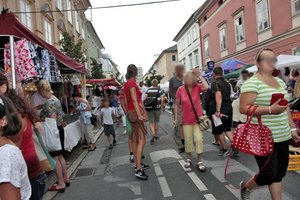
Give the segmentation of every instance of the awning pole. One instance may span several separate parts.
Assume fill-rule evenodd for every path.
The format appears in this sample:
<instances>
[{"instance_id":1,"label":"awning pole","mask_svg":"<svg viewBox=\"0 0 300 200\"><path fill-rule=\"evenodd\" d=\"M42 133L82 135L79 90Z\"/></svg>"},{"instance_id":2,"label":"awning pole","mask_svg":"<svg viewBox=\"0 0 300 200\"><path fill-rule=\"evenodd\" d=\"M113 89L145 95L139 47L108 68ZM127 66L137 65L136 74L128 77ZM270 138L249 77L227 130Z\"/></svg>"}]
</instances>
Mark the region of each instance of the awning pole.
<instances>
[{"instance_id":1,"label":"awning pole","mask_svg":"<svg viewBox=\"0 0 300 200\"><path fill-rule=\"evenodd\" d=\"M13 36L9 36L10 50L10 59L11 63L12 75L12 83L13 89L16 89L16 75L15 66L14 51L14 38Z\"/></svg>"}]
</instances>

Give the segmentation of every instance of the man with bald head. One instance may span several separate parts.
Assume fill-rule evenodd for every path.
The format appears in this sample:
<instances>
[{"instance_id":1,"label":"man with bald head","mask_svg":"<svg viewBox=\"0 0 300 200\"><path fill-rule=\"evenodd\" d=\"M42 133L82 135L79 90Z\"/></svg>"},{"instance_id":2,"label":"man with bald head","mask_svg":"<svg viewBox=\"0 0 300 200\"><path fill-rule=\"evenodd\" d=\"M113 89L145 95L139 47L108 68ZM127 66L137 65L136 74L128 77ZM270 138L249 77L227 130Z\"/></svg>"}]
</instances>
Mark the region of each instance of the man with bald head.
<instances>
[{"instance_id":1,"label":"man with bald head","mask_svg":"<svg viewBox=\"0 0 300 200\"><path fill-rule=\"evenodd\" d=\"M183 64L177 64L175 67L175 71L174 75L169 81L169 95L171 99L172 97L173 102L175 102L176 96L177 91L179 87L183 85L183 83L185 67ZM184 144L184 138L182 126L181 121L181 109L179 109L178 117L178 121L180 125L179 129L181 140L181 144L179 148L180 153L185 151Z\"/></svg>"}]
</instances>

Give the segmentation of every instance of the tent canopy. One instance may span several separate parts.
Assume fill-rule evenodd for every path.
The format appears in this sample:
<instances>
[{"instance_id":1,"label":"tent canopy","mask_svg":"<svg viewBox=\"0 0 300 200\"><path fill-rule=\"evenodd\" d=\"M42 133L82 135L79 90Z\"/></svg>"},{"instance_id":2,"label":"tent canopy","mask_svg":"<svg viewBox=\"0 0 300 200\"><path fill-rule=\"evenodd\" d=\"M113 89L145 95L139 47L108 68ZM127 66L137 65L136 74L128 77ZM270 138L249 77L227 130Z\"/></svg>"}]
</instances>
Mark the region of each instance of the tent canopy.
<instances>
[{"instance_id":1,"label":"tent canopy","mask_svg":"<svg viewBox=\"0 0 300 200\"><path fill-rule=\"evenodd\" d=\"M120 86L120 84L114 79L116 78L108 78L106 79L90 79L86 80L86 83L91 84L100 84L106 86Z\"/></svg>"},{"instance_id":2,"label":"tent canopy","mask_svg":"<svg viewBox=\"0 0 300 200\"><path fill-rule=\"evenodd\" d=\"M67 56L61 52L53 46L49 44L39 37L33 33L22 24L18 21L14 15L10 13L4 13L0 15L0 36L12 36L20 38L26 38L26 39L35 43L41 47L49 50L49 51L53 52L57 60L62 64L67 67L68 67L68 69L64 68L61 68L62 72L62 73L66 72L71 69L73 71L79 72L80 73L84 73L86 72L85 67L84 65L77 62L73 59Z\"/></svg>"},{"instance_id":3,"label":"tent canopy","mask_svg":"<svg viewBox=\"0 0 300 200\"><path fill-rule=\"evenodd\" d=\"M223 76L228 79L233 78L238 78L240 75L242 70L247 69L250 73L250 70L248 69L253 68L251 66L253 65L246 65L245 67L232 72L225 75Z\"/></svg>"},{"instance_id":4,"label":"tent canopy","mask_svg":"<svg viewBox=\"0 0 300 200\"><path fill-rule=\"evenodd\" d=\"M223 69L225 73L231 72L245 67L247 64L239 60L235 59L227 59L229 60L225 60L221 65L221 66Z\"/></svg>"}]
</instances>

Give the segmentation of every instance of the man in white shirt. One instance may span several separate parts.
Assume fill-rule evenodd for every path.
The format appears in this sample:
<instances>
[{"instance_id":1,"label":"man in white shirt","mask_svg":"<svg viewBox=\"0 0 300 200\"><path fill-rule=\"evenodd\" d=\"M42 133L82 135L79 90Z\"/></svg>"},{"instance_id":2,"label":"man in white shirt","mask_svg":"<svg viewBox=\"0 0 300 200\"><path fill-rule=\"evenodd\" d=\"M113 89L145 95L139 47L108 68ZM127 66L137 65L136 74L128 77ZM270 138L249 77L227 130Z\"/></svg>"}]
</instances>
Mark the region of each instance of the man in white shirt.
<instances>
[{"instance_id":1,"label":"man in white shirt","mask_svg":"<svg viewBox=\"0 0 300 200\"><path fill-rule=\"evenodd\" d=\"M144 101L146 97L147 89L147 88L142 81L139 83L140 90L142 94L142 101Z\"/></svg>"},{"instance_id":2,"label":"man in white shirt","mask_svg":"<svg viewBox=\"0 0 300 200\"><path fill-rule=\"evenodd\" d=\"M246 70L242 70L241 73L241 79L237 82L236 87L237 90L241 90L239 89L241 88L243 83L247 80L249 79L249 72Z\"/></svg>"}]
</instances>

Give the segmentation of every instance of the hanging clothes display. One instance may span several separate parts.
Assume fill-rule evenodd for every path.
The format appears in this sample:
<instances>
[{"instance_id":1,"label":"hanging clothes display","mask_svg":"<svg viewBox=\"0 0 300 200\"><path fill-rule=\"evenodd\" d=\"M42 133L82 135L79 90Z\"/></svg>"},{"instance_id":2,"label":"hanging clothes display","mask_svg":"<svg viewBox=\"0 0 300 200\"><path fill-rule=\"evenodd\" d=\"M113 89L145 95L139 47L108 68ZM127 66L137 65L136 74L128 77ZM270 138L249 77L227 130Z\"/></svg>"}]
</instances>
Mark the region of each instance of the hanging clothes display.
<instances>
[{"instance_id":1,"label":"hanging clothes display","mask_svg":"<svg viewBox=\"0 0 300 200\"><path fill-rule=\"evenodd\" d=\"M49 52L50 64L50 78L49 82L61 82L61 74L56 61L55 56L52 52Z\"/></svg>"},{"instance_id":2,"label":"hanging clothes display","mask_svg":"<svg viewBox=\"0 0 300 200\"><path fill-rule=\"evenodd\" d=\"M31 42L29 42L29 48L31 55L35 68L35 69L37 73L37 77L39 78L43 78L44 68L41 66L40 57L38 54L39 47L35 44Z\"/></svg>"},{"instance_id":3,"label":"hanging clothes display","mask_svg":"<svg viewBox=\"0 0 300 200\"><path fill-rule=\"evenodd\" d=\"M40 61L40 65L43 70L42 78L47 80L50 81L50 64L49 51L46 49L42 49L39 51Z\"/></svg>"},{"instance_id":4,"label":"hanging clothes display","mask_svg":"<svg viewBox=\"0 0 300 200\"><path fill-rule=\"evenodd\" d=\"M19 78L22 81L26 81L31 79L37 77L37 73L34 64L33 59L32 59L29 47L29 42L25 39L21 39L21 40L14 42L15 60L15 64L16 74ZM4 57L4 61L6 72L7 72L11 71L10 67L11 67L10 46L8 42L6 45L5 43Z\"/></svg>"}]
</instances>

